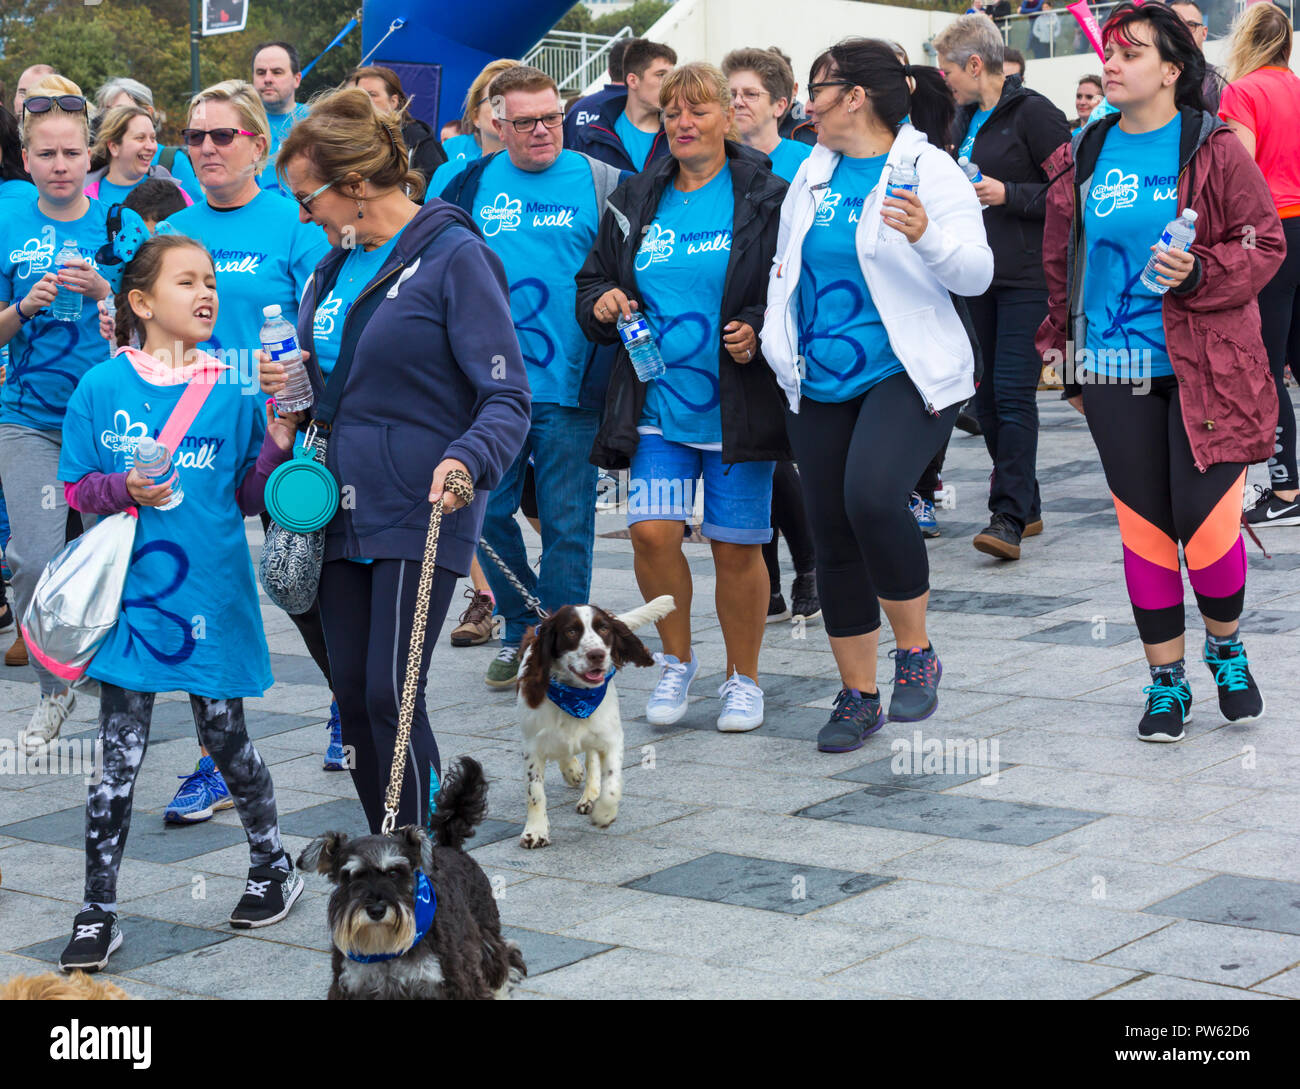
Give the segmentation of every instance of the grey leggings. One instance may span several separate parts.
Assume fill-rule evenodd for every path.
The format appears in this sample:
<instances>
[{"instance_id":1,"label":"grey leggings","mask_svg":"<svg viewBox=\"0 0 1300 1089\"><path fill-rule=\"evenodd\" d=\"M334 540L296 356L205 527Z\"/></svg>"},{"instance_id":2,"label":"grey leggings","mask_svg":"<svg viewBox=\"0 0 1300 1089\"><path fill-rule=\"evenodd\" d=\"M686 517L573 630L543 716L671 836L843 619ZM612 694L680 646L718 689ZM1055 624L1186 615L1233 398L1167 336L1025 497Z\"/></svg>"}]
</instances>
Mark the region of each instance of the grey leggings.
<instances>
[{"instance_id":1,"label":"grey leggings","mask_svg":"<svg viewBox=\"0 0 1300 1089\"><path fill-rule=\"evenodd\" d=\"M155 694L135 692L102 682L98 736L102 749L103 773L101 781L89 786L86 816L86 866L85 903L115 905L117 877L130 825L134 784L145 753ZM275 863L283 857L272 778L246 731L242 699L222 700L190 695L190 700L200 743L207 749L225 780L248 839L252 866Z\"/></svg>"}]
</instances>

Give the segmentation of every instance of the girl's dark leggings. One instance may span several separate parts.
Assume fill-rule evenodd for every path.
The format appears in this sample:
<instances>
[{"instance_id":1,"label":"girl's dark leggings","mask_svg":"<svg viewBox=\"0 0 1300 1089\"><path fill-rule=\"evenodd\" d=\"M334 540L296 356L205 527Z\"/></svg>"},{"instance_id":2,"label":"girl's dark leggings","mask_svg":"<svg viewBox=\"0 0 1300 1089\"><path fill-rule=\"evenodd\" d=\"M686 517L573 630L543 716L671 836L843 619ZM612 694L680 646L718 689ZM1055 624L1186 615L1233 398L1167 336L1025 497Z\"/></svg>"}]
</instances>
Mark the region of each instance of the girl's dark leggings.
<instances>
[{"instance_id":1,"label":"girl's dark leggings","mask_svg":"<svg viewBox=\"0 0 1300 1089\"><path fill-rule=\"evenodd\" d=\"M879 599L906 601L928 591L928 561L924 541L908 504L920 474L950 436L960 405L952 405L933 416L926 411L921 396L906 374L898 372L848 402L825 403L803 398L798 413L787 413L787 430L797 459L815 545L818 588L827 634L841 638L870 633L880 627Z\"/></svg>"},{"instance_id":2,"label":"girl's dark leggings","mask_svg":"<svg viewBox=\"0 0 1300 1089\"><path fill-rule=\"evenodd\" d=\"M1086 420L1097 447L1119 520L1127 587L1141 641L1156 645L1183 635L1185 624L1179 546L1181 542L1190 582L1203 616L1227 624L1239 619L1243 606L1247 560L1240 527L1246 467L1243 463L1221 463L1197 470L1182 417L1178 384L1173 376L1152 379L1149 391L1129 383L1083 385Z\"/></svg>"},{"instance_id":3,"label":"girl's dark leggings","mask_svg":"<svg viewBox=\"0 0 1300 1089\"><path fill-rule=\"evenodd\" d=\"M796 576L815 570L815 550L805 507L800 476L794 462L776 462L773 479L771 519L774 530L771 540L761 547L768 571L772 595L780 594L781 586L778 534L784 535L789 548Z\"/></svg>"},{"instance_id":4,"label":"girl's dark leggings","mask_svg":"<svg viewBox=\"0 0 1300 1089\"><path fill-rule=\"evenodd\" d=\"M102 756L102 778L89 786L86 816L86 876L85 903L116 904L118 873L131 821L134 784L146 750L155 694L131 691L101 681L99 734ZM207 749L225 781L248 839L252 866L271 864L283 855L271 774L247 734L242 699L214 699L193 695L189 696L200 744Z\"/></svg>"}]
</instances>

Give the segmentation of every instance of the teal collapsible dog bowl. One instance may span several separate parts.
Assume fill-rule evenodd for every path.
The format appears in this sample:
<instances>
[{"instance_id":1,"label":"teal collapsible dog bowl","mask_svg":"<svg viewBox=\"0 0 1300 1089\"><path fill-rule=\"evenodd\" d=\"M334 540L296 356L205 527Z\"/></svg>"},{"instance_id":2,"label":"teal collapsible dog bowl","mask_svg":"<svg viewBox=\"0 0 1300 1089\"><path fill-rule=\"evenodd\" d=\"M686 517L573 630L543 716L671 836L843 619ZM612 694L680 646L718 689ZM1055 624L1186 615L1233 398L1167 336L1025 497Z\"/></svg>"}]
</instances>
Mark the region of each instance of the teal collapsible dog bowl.
<instances>
[{"instance_id":1,"label":"teal collapsible dog bowl","mask_svg":"<svg viewBox=\"0 0 1300 1089\"><path fill-rule=\"evenodd\" d=\"M311 533L327 525L338 509L340 497L339 487L331 472L314 458L314 450L309 447L298 447L294 458L275 469L268 478L265 490L266 509L273 520L285 529L299 533Z\"/></svg>"}]
</instances>

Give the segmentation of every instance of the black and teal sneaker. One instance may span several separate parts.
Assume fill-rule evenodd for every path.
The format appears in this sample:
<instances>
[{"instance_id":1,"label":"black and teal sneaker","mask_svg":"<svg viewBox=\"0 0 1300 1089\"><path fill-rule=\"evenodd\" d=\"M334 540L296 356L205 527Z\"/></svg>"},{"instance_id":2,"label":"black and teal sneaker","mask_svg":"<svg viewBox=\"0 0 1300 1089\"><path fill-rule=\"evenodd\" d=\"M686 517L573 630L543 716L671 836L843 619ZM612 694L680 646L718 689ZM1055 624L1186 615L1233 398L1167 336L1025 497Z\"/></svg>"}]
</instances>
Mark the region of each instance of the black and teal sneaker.
<instances>
[{"instance_id":1,"label":"black and teal sneaker","mask_svg":"<svg viewBox=\"0 0 1300 1089\"><path fill-rule=\"evenodd\" d=\"M1142 690L1148 697L1145 713L1139 724L1139 737L1143 741L1165 743L1181 741L1185 737L1184 727L1191 717L1192 694L1185 676L1162 673L1153 682Z\"/></svg>"},{"instance_id":2,"label":"black and teal sneaker","mask_svg":"<svg viewBox=\"0 0 1300 1089\"><path fill-rule=\"evenodd\" d=\"M1252 723L1263 717L1265 707L1262 695L1249 670L1248 659L1240 640L1214 649L1207 639L1202 657L1215 679L1221 713L1231 723Z\"/></svg>"}]
</instances>

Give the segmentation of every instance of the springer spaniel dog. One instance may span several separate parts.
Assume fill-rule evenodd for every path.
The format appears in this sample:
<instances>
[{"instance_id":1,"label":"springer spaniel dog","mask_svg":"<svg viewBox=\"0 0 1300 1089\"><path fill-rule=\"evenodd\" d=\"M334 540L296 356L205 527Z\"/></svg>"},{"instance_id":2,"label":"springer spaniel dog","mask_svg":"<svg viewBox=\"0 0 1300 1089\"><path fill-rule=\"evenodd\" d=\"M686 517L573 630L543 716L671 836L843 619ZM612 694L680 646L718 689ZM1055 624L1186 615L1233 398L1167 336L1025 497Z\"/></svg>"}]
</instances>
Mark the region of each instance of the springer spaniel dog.
<instances>
[{"instance_id":1,"label":"springer spaniel dog","mask_svg":"<svg viewBox=\"0 0 1300 1089\"><path fill-rule=\"evenodd\" d=\"M576 812L589 815L596 827L607 828L616 818L622 787L623 734L613 673L624 665L652 666L655 659L632 631L666 616L676 607L671 595L663 595L633 611L615 616L593 605L565 605L537 627L521 658L518 698L528 778L526 825L519 844L526 849L545 847L550 841L544 785L546 762L557 761L566 782L575 787L583 783L584 771L577 754L585 753L585 785Z\"/></svg>"}]
</instances>

